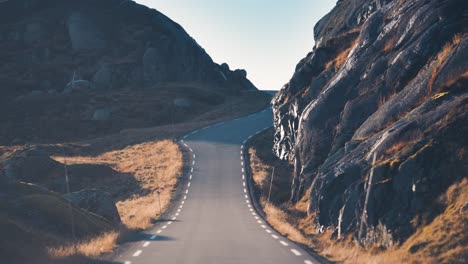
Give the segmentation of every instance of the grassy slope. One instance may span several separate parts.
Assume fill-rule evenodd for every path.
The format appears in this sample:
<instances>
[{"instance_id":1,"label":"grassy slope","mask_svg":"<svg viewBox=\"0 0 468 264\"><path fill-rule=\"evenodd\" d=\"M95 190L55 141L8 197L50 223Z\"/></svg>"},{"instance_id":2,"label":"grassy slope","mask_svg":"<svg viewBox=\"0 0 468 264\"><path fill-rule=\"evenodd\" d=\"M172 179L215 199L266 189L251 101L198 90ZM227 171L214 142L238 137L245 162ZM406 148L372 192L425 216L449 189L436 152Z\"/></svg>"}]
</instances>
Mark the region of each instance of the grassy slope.
<instances>
[{"instance_id":1,"label":"grassy slope","mask_svg":"<svg viewBox=\"0 0 468 264\"><path fill-rule=\"evenodd\" d=\"M290 239L307 246L332 261L342 263L464 263L468 257L468 242L467 238L468 228L467 202L468 198L468 182L466 178L450 187L445 194L441 195L438 199L439 204L445 209L434 220L418 230L410 237L400 244L396 244L386 251L382 251L378 246L364 249L356 247L352 238L346 237L339 241L331 237L332 230L326 230L322 233L312 223L312 215L307 216L307 193L297 205L292 205L283 198L290 188L288 184L292 176L291 166L286 162L277 159L272 152L273 135L272 130L268 130L253 139L249 148L250 164L255 186L261 195L260 201L269 223L276 229ZM281 178L275 186L278 190L272 192L272 196L281 197L272 203L265 202L268 185L273 165L275 169L275 179ZM378 238L384 239L385 235Z\"/></svg>"},{"instance_id":2,"label":"grassy slope","mask_svg":"<svg viewBox=\"0 0 468 264\"><path fill-rule=\"evenodd\" d=\"M126 129L119 132L113 130L97 133L98 137L88 137L82 140L63 141L54 137L51 143L36 144L38 148L45 151L58 162L65 163L71 168L78 163L92 168L97 165L110 167L114 173L104 175L91 171L92 177L93 187L110 193L117 202L117 206L124 225L118 228L101 225L96 230L84 229L83 234L77 243L71 243L70 237L55 236L47 224L31 229L33 223L27 222L19 228L11 228L11 223L19 223L28 218L23 216L12 219L4 215L0 215L0 228L8 229L11 238L31 237L31 243L23 243L22 241L10 240L5 235L1 240L2 248L10 248L9 255L14 256L37 257L22 253L30 250L47 259L48 255L54 257L45 262L56 261L72 262L89 261L88 257L95 257L103 253L109 252L133 230L140 230L149 227L159 216L159 198L156 193L160 192L162 213L167 208L183 169L182 153L174 139L193 130L210 124L237 117L261 110L269 104L270 96L260 92L244 92L238 95L223 96L220 102L195 103L199 109L185 116L176 116L174 124L168 124L168 116L165 111L152 113L165 120L160 126L151 126L151 122L147 123L143 120L135 120L142 123L137 126L125 125ZM66 208L61 205L61 200L35 196L36 200L39 204L30 203L31 209L43 208L42 203L47 202L47 208L61 209L55 211L39 210L38 215L58 221L58 226L65 226L69 221ZM25 146L0 146L1 159L7 157L16 150L22 150ZM201 94L206 92L206 87L197 87L192 93ZM171 96L157 99L169 101L180 95L174 92ZM26 199L27 193L18 192L18 199ZM13 203L6 211L13 211L17 204ZM37 140L47 143L51 139ZM18 259L18 263L24 263L24 259ZM52 197L61 197L55 192ZM72 228L64 228L67 233ZM26 235L23 229L29 230ZM61 234L63 230L55 233ZM90 214L91 218L96 215Z\"/></svg>"}]
</instances>

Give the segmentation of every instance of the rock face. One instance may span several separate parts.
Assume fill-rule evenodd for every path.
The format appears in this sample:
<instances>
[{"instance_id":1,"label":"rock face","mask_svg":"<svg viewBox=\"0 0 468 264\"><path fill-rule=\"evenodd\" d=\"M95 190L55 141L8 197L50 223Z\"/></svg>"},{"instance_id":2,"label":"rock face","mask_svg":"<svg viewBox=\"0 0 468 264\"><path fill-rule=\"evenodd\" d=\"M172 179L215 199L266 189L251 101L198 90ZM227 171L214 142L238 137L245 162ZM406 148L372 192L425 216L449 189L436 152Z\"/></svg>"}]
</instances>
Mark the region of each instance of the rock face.
<instances>
[{"instance_id":1,"label":"rock face","mask_svg":"<svg viewBox=\"0 0 468 264\"><path fill-rule=\"evenodd\" d=\"M339 0L336 7L315 26L314 33L316 44L312 52L300 61L292 78L272 100L276 133L274 151L280 158L294 161L295 167L291 201L297 202L310 187L309 212L316 212L316 225L336 228L340 233L355 232L363 210L366 192L371 186L366 218L367 226L385 225L395 238L405 239L414 229L414 220L417 216L420 222L429 221L434 217L437 206L437 197L453 183L467 176L468 160L466 152L468 127L467 104L468 37L466 26L466 13L461 6L467 6L461 1L417 0L413 1L357 0ZM368 182L374 154L375 158L373 182Z\"/></svg>"},{"instance_id":2,"label":"rock face","mask_svg":"<svg viewBox=\"0 0 468 264\"><path fill-rule=\"evenodd\" d=\"M111 222L115 225L119 225L121 222L120 216L114 201L111 196L111 195L105 192L94 189L87 189L79 191L64 195L64 198L68 200L76 206L105 218Z\"/></svg>"},{"instance_id":3,"label":"rock face","mask_svg":"<svg viewBox=\"0 0 468 264\"><path fill-rule=\"evenodd\" d=\"M72 46L75 51L86 50L101 49L106 47L106 42L104 34L98 29L96 25L91 18L84 14L79 12L73 12L69 17L67 23L68 31Z\"/></svg>"},{"instance_id":4,"label":"rock face","mask_svg":"<svg viewBox=\"0 0 468 264\"><path fill-rule=\"evenodd\" d=\"M22 86L27 89L37 89L38 84L44 79L44 71L53 88L60 90L69 83L74 73L81 75L84 80L93 81L92 85L103 90L130 87L137 89L142 87L151 88L163 82L213 82L221 89L236 84L238 90L256 89L246 78L244 73L237 74L214 63L208 54L185 31L182 27L157 11L127 0L103 0L98 2L89 0L78 1L68 0L45 0L41 1L19 0L1 3L0 14L0 54L1 60L0 71L10 73L3 76L1 81L7 82L12 87ZM53 61L53 65L44 70L43 63ZM21 72L28 72L20 76Z\"/></svg>"}]
</instances>

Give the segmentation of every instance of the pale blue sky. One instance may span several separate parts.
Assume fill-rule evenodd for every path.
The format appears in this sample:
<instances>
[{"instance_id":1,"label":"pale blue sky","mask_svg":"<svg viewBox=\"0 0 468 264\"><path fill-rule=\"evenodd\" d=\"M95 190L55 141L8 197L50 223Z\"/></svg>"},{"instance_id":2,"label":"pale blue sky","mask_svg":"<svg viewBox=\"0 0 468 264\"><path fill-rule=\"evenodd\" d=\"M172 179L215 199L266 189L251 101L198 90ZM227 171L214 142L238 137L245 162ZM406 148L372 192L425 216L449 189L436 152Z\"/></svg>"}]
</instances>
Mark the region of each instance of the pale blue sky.
<instances>
[{"instance_id":1,"label":"pale blue sky","mask_svg":"<svg viewBox=\"0 0 468 264\"><path fill-rule=\"evenodd\" d=\"M228 63L232 69L242 68L247 70L249 79L260 89L278 90L291 78L296 64L312 50L314 44L313 35L313 28L316 22L334 7L337 0L294 0L288 1L254 0L137 0L135 1L158 10L182 26L208 53L216 63Z\"/></svg>"}]
</instances>

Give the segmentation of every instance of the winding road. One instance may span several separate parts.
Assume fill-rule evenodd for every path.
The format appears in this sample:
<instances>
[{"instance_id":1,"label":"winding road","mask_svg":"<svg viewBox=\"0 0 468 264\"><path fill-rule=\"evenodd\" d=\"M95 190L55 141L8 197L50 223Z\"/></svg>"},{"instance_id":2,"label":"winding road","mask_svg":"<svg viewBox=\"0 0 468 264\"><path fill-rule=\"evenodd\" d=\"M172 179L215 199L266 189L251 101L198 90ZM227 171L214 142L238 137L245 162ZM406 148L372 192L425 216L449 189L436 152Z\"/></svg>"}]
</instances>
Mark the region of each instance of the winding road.
<instances>
[{"instance_id":1,"label":"winding road","mask_svg":"<svg viewBox=\"0 0 468 264\"><path fill-rule=\"evenodd\" d=\"M161 221L137 239L124 245L114 257L113 262L128 264L172 263L187 264L270 263L305 264L320 263L308 253L270 228L264 220L258 216L253 207L246 184L245 165L243 158L244 145L251 136L272 126L272 118L271 108L261 112L242 118L214 125L191 133L179 141L190 155L190 164L184 185L180 187L182 192L167 213L167 220Z\"/></svg>"}]
</instances>

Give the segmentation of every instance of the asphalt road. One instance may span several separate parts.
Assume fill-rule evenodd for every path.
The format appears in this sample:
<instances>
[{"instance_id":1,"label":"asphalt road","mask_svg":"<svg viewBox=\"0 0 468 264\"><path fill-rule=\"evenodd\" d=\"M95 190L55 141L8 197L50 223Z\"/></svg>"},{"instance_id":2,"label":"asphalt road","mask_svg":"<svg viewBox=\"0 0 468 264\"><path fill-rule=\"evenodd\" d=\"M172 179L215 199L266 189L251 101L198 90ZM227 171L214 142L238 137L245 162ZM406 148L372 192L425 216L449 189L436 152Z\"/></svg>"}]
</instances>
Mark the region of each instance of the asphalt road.
<instances>
[{"instance_id":1,"label":"asphalt road","mask_svg":"<svg viewBox=\"0 0 468 264\"><path fill-rule=\"evenodd\" d=\"M189 134L180 142L190 153L190 165L188 178L183 187L181 198L169 212L167 221L161 222L134 241L124 246L112 261L128 264L171 263L186 264L255 263L289 263L319 263L305 251L270 228L257 214L253 208L246 186L242 156L243 146L248 138L272 125L272 117L271 109L246 117L215 125Z\"/></svg>"}]
</instances>

